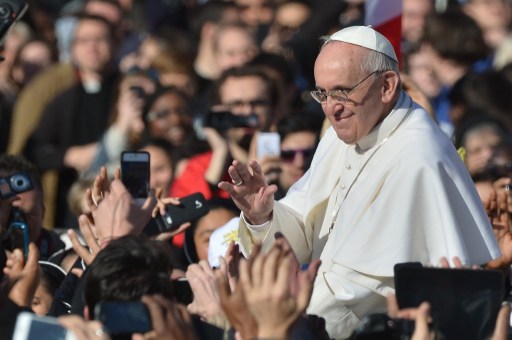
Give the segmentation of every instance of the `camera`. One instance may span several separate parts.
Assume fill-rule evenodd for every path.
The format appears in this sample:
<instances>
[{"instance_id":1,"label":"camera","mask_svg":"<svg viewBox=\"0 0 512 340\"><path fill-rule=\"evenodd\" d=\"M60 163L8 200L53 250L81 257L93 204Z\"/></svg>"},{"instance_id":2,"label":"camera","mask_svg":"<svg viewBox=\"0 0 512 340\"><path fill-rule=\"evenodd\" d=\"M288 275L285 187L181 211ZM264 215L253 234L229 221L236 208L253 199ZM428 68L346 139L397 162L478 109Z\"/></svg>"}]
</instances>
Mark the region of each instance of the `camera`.
<instances>
[{"instance_id":1,"label":"camera","mask_svg":"<svg viewBox=\"0 0 512 340\"><path fill-rule=\"evenodd\" d=\"M145 304L140 301L101 301L95 306L94 315L94 319L101 322L109 333L113 335L139 333L145 333L152 330L152 324L150 314Z\"/></svg>"},{"instance_id":2,"label":"camera","mask_svg":"<svg viewBox=\"0 0 512 340\"><path fill-rule=\"evenodd\" d=\"M0 42L4 40L6 34L13 24L21 18L28 8L28 4L21 0L0 0Z\"/></svg>"},{"instance_id":3,"label":"camera","mask_svg":"<svg viewBox=\"0 0 512 340\"><path fill-rule=\"evenodd\" d=\"M228 111L210 111L205 115L203 127L211 127L219 131L223 131L227 130L231 128L240 127L257 128L259 123L258 118L256 114L246 115L235 115Z\"/></svg>"},{"instance_id":4,"label":"camera","mask_svg":"<svg viewBox=\"0 0 512 340\"><path fill-rule=\"evenodd\" d=\"M21 172L20 173L16 173L6 177L0 178L0 199L7 199L16 195L17 194L33 189L33 184L31 179L29 175L25 173Z\"/></svg>"}]
</instances>

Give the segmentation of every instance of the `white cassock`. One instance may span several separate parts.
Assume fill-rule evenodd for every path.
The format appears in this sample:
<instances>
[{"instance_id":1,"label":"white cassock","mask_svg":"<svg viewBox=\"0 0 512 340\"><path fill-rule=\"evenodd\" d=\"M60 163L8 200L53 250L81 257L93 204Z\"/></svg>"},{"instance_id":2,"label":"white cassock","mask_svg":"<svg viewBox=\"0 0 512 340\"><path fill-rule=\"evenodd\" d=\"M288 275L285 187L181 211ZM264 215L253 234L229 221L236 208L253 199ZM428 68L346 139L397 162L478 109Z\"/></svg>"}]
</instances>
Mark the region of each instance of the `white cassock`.
<instances>
[{"instance_id":1,"label":"white cassock","mask_svg":"<svg viewBox=\"0 0 512 340\"><path fill-rule=\"evenodd\" d=\"M273 244L275 231L281 231L289 241L300 262L307 263L320 257L322 263L315 283L308 313L325 317L327 330L332 338L347 338L360 318L369 313L386 311L385 298L389 292L394 292L393 268L396 263L418 261L424 264L437 264L442 256L452 258L457 255L464 264L482 264L501 255L489 221L469 174L451 142L422 108L403 92L393 110L383 122L355 145L348 145L338 139L332 127L327 130L318 147L309 170L289 191L286 197L275 203L272 221L253 227L240 218L239 237L245 255L250 254L254 240L263 241L263 250L268 249Z\"/></svg>"}]
</instances>

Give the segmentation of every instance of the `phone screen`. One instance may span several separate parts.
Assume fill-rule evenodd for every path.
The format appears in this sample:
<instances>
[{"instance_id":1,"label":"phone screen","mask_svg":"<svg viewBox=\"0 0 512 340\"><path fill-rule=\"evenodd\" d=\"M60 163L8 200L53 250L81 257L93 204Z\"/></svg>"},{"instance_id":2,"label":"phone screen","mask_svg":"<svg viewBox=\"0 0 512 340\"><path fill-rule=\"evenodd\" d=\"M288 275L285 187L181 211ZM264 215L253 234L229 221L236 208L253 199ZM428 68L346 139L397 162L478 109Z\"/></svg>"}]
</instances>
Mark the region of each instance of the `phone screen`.
<instances>
[{"instance_id":1,"label":"phone screen","mask_svg":"<svg viewBox=\"0 0 512 340\"><path fill-rule=\"evenodd\" d=\"M263 132L258 135L257 140L257 157L260 159L266 156L280 156L280 134L273 132Z\"/></svg>"},{"instance_id":2,"label":"phone screen","mask_svg":"<svg viewBox=\"0 0 512 340\"><path fill-rule=\"evenodd\" d=\"M123 184L124 184L134 199L146 199L149 190L150 170L150 157L148 152L123 152L121 158L121 172Z\"/></svg>"},{"instance_id":3,"label":"phone screen","mask_svg":"<svg viewBox=\"0 0 512 340\"><path fill-rule=\"evenodd\" d=\"M32 313L26 312L21 312L17 319L13 336L13 340L67 340L76 339L76 336L58 323L57 318L47 317L39 317Z\"/></svg>"},{"instance_id":4,"label":"phone screen","mask_svg":"<svg viewBox=\"0 0 512 340\"><path fill-rule=\"evenodd\" d=\"M130 302L99 302L95 308L95 319L101 321L110 334L121 334L144 333L149 331L152 329L150 317L146 305L139 301L132 301Z\"/></svg>"}]
</instances>

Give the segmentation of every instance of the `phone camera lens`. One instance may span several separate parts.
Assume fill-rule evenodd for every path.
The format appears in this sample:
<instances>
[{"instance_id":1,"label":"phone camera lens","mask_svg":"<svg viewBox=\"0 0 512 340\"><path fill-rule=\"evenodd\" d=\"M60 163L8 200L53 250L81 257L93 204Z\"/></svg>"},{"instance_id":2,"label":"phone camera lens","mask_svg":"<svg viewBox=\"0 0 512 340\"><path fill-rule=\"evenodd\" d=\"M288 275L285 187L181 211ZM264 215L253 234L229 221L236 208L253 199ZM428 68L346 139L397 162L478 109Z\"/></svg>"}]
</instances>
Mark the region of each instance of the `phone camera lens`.
<instances>
[{"instance_id":1,"label":"phone camera lens","mask_svg":"<svg viewBox=\"0 0 512 340\"><path fill-rule=\"evenodd\" d=\"M23 191L27 189L29 185L29 181L28 180L25 176L21 175L14 175L11 179L11 183L13 190L19 192Z\"/></svg>"},{"instance_id":2,"label":"phone camera lens","mask_svg":"<svg viewBox=\"0 0 512 340\"><path fill-rule=\"evenodd\" d=\"M1 3L0 6L0 19L3 20L8 19L12 14L12 9L10 5L5 3Z\"/></svg>"}]
</instances>

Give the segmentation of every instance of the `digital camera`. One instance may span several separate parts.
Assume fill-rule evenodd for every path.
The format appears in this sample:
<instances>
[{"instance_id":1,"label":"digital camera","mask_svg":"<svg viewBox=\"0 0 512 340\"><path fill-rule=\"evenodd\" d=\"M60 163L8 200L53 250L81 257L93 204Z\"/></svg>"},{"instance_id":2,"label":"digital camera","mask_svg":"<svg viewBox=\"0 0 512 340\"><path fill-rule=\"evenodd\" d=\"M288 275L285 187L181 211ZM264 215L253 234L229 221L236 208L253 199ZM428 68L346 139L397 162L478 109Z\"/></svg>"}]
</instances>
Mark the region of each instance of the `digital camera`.
<instances>
[{"instance_id":1,"label":"digital camera","mask_svg":"<svg viewBox=\"0 0 512 340\"><path fill-rule=\"evenodd\" d=\"M28 8L28 4L24 1L20 0L0 0L0 43L4 40L6 34L13 24L21 18Z\"/></svg>"},{"instance_id":2,"label":"digital camera","mask_svg":"<svg viewBox=\"0 0 512 340\"><path fill-rule=\"evenodd\" d=\"M227 130L231 128L240 127L257 128L259 123L258 117L256 114L246 115L235 115L228 111L209 111L205 117L204 122L204 127L211 127L219 131L223 131Z\"/></svg>"},{"instance_id":3,"label":"digital camera","mask_svg":"<svg viewBox=\"0 0 512 340\"><path fill-rule=\"evenodd\" d=\"M21 172L20 173L16 173L6 177L0 178L0 199L7 199L19 193L25 192L29 190L33 189L33 183L29 175L25 173Z\"/></svg>"}]
</instances>

